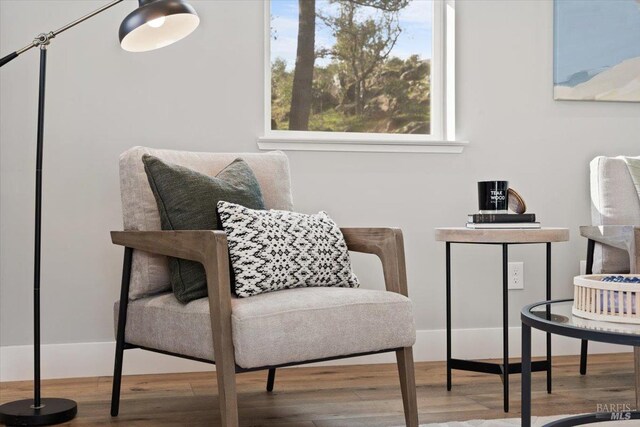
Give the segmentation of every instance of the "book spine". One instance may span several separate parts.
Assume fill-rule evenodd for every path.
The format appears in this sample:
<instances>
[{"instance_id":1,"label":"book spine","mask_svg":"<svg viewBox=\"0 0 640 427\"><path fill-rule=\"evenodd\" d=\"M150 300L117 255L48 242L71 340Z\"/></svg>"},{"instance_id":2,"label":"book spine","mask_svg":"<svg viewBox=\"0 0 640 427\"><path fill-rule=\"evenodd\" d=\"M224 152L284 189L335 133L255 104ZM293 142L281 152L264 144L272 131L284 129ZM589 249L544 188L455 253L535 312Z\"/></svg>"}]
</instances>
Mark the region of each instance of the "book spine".
<instances>
[{"instance_id":1,"label":"book spine","mask_svg":"<svg viewBox=\"0 0 640 427\"><path fill-rule=\"evenodd\" d=\"M474 214L469 216L469 222L478 223L512 223L535 222L535 214Z\"/></svg>"},{"instance_id":2,"label":"book spine","mask_svg":"<svg viewBox=\"0 0 640 427\"><path fill-rule=\"evenodd\" d=\"M536 222L532 223L529 222L525 223L467 223L466 228L481 229L495 230L504 229L541 229L540 223Z\"/></svg>"}]
</instances>

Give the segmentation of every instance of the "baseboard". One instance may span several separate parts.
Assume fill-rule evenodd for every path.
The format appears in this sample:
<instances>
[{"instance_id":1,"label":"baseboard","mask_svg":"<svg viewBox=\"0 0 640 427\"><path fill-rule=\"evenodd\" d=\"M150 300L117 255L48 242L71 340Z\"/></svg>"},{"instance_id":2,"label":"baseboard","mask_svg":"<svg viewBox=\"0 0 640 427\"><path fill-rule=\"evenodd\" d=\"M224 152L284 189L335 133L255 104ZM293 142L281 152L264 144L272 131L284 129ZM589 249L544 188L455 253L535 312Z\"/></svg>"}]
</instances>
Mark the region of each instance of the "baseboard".
<instances>
[{"instance_id":1,"label":"baseboard","mask_svg":"<svg viewBox=\"0 0 640 427\"><path fill-rule=\"evenodd\" d=\"M115 342L95 342L93 343L49 344L41 346L42 358L42 379L99 376L111 376L113 371ZM212 365L140 350L126 350L123 371L125 375L209 371L216 368ZM483 329L460 329L452 331L453 356L457 358L472 359L502 358L502 328L485 328ZM33 346L0 346L0 381L15 381L32 379ZM419 330L414 348L414 357L416 361L437 361L446 360L446 330ZM381 354L324 362L319 365L344 365L395 362L395 356L390 353ZM553 336L553 355L573 355L580 353L580 340ZM630 347L590 342L589 353L610 353L631 351ZM510 352L513 357L520 356L520 327L509 328ZM543 356L545 351L544 334L534 330L533 337L533 356Z\"/></svg>"}]
</instances>

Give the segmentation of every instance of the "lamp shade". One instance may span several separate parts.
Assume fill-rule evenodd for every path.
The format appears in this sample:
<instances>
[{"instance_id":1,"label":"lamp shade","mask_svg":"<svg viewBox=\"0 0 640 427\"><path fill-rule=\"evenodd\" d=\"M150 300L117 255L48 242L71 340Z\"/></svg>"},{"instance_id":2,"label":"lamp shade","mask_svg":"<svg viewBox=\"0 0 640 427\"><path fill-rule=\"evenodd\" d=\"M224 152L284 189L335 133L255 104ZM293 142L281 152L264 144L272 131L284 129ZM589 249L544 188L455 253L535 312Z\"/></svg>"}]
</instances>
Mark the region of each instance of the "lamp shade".
<instances>
[{"instance_id":1,"label":"lamp shade","mask_svg":"<svg viewBox=\"0 0 640 427\"><path fill-rule=\"evenodd\" d=\"M127 16L120 25L119 32L121 47L125 50L133 52L140 52L152 50L167 46L189 35L199 25L199 18L194 8L182 0L139 0L139 7Z\"/></svg>"}]
</instances>

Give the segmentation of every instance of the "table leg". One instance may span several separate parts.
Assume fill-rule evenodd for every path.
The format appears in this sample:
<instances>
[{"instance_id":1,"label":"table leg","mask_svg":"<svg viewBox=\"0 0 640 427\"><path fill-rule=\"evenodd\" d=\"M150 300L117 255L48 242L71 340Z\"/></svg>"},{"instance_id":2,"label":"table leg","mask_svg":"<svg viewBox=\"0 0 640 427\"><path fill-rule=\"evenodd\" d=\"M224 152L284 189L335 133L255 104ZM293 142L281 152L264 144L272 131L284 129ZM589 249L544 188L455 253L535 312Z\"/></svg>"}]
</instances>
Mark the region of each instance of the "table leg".
<instances>
[{"instance_id":1,"label":"table leg","mask_svg":"<svg viewBox=\"0 0 640 427\"><path fill-rule=\"evenodd\" d=\"M585 273L588 275L593 274L593 263L595 247L595 241L590 239L588 241L587 252L586 269ZM588 340L582 340L581 344L580 367L580 375L586 375L587 368L588 346Z\"/></svg>"},{"instance_id":2,"label":"table leg","mask_svg":"<svg viewBox=\"0 0 640 427\"><path fill-rule=\"evenodd\" d=\"M446 326L447 354L446 358L447 382L447 390L450 391L452 387L451 360L451 259L450 249L451 243L446 241Z\"/></svg>"},{"instance_id":3,"label":"table leg","mask_svg":"<svg viewBox=\"0 0 640 427\"><path fill-rule=\"evenodd\" d=\"M635 386L636 406L636 410L640 412L640 347L634 347L634 366Z\"/></svg>"},{"instance_id":4,"label":"table leg","mask_svg":"<svg viewBox=\"0 0 640 427\"><path fill-rule=\"evenodd\" d=\"M508 333L509 335L508 320L508 244L502 244L503 253L502 256L503 260L502 264L503 270L503 345L503 388L504 412L509 412L509 340Z\"/></svg>"},{"instance_id":5,"label":"table leg","mask_svg":"<svg viewBox=\"0 0 640 427\"><path fill-rule=\"evenodd\" d=\"M521 401L521 409L522 427L531 427L531 327L522 323L522 378Z\"/></svg>"},{"instance_id":6,"label":"table leg","mask_svg":"<svg viewBox=\"0 0 640 427\"><path fill-rule=\"evenodd\" d=\"M547 371L547 392L552 393L552 361L551 338L551 334L546 332L546 349ZM550 301L552 297L551 294L551 242L547 242L546 245L546 300ZM546 315L547 320L551 320L550 306L547 304Z\"/></svg>"},{"instance_id":7,"label":"table leg","mask_svg":"<svg viewBox=\"0 0 640 427\"><path fill-rule=\"evenodd\" d=\"M588 340L582 340L581 343L580 367L580 374L582 375L586 375L587 367L588 342Z\"/></svg>"}]
</instances>

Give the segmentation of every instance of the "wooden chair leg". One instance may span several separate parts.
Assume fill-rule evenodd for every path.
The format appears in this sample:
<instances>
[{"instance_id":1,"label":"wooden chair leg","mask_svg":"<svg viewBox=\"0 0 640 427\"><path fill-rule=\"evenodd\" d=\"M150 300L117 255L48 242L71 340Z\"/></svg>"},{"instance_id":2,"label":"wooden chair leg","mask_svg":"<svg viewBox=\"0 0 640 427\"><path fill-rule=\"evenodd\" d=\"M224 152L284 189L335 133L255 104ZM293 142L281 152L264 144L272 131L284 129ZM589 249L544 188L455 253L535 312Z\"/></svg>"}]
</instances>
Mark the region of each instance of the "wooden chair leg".
<instances>
[{"instance_id":1,"label":"wooden chair leg","mask_svg":"<svg viewBox=\"0 0 640 427\"><path fill-rule=\"evenodd\" d=\"M216 372L218 387L218 396L220 409L221 423L222 427L238 427L239 423L238 409L237 404L235 360L233 344L231 338L230 315L222 317L219 313L212 314L214 351L216 367Z\"/></svg>"},{"instance_id":2,"label":"wooden chair leg","mask_svg":"<svg viewBox=\"0 0 640 427\"><path fill-rule=\"evenodd\" d=\"M220 366L217 362L216 366L216 370L218 386L218 396L221 415L222 426L227 427L238 427L239 423L237 401L235 374L235 365Z\"/></svg>"},{"instance_id":3,"label":"wooden chair leg","mask_svg":"<svg viewBox=\"0 0 640 427\"><path fill-rule=\"evenodd\" d=\"M209 256L203 261L207 277L207 282L210 310L210 315L213 343L214 356L218 386L218 395L221 415L222 427L238 427L239 423L235 375L235 355L232 337L231 314L231 304L229 270L229 261L226 255L228 250L226 239L209 242L212 246L208 248ZM216 254L226 254L220 257Z\"/></svg>"},{"instance_id":4,"label":"wooden chair leg","mask_svg":"<svg viewBox=\"0 0 640 427\"><path fill-rule=\"evenodd\" d=\"M396 352L396 355L403 401L406 427L418 427L418 416L415 375L413 356L411 347L406 347Z\"/></svg>"},{"instance_id":5,"label":"wooden chair leg","mask_svg":"<svg viewBox=\"0 0 640 427\"><path fill-rule=\"evenodd\" d=\"M266 389L268 392L272 392L274 387L276 368L270 368L268 371L268 375Z\"/></svg>"}]
</instances>

